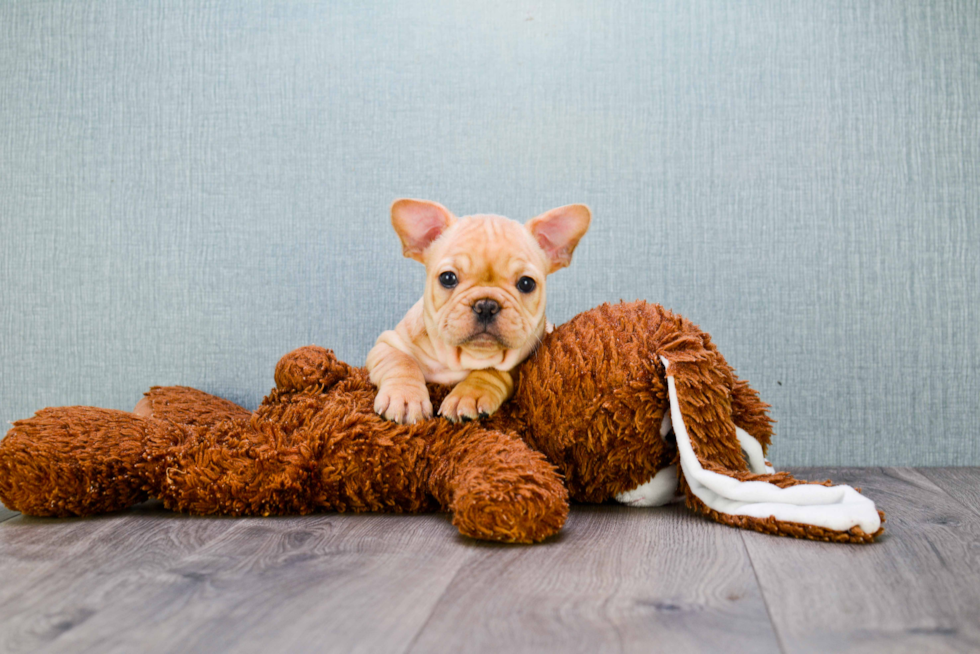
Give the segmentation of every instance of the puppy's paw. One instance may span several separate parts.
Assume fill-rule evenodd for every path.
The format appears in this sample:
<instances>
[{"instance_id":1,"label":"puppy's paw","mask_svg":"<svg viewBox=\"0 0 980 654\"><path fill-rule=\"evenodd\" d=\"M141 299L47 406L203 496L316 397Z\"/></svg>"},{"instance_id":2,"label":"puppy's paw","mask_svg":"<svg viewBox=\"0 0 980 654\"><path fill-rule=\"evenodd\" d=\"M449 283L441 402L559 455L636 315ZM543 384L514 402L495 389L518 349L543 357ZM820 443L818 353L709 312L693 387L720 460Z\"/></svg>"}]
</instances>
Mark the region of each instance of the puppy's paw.
<instances>
[{"instance_id":1,"label":"puppy's paw","mask_svg":"<svg viewBox=\"0 0 980 654\"><path fill-rule=\"evenodd\" d=\"M402 424L412 424L432 417L433 408L425 387L418 388L405 386L393 387L385 385L379 388L374 407L375 412L387 419Z\"/></svg>"},{"instance_id":2,"label":"puppy's paw","mask_svg":"<svg viewBox=\"0 0 980 654\"><path fill-rule=\"evenodd\" d=\"M453 422L467 421L491 415L500 407L505 398L494 389L484 388L468 384L464 381L457 385L444 400L440 407L439 414Z\"/></svg>"}]
</instances>

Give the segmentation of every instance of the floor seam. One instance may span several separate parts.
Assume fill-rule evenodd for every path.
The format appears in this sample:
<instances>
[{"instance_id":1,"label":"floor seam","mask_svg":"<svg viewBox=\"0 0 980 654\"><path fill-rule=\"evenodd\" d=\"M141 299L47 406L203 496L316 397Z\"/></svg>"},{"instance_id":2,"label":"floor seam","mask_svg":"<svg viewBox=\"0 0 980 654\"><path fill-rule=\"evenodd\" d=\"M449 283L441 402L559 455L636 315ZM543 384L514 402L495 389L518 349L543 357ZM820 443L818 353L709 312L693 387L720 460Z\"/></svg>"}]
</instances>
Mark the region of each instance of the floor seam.
<instances>
[{"instance_id":1,"label":"floor seam","mask_svg":"<svg viewBox=\"0 0 980 654\"><path fill-rule=\"evenodd\" d=\"M453 584L473 555L471 551L466 558L462 561L457 569L452 576L447 582L439 596L435 600L429 613L405 648L402 652L404 654L410 654L416 643L431 621L442 599L448 590Z\"/></svg>"},{"instance_id":2,"label":"floor seam","mask_svg":"<svg viewBox=\"0 0 980 654\"><path fill-rule=\"evenodd\" d=\"M776 639L777 645L782 653L786 654L787 650L781 634L773 617L763 585L757 571L754 560L745 541L746 533L739 533L742 543L744 552L749 561L757 586L765 608L767 617Z\"/></svg>"},{"instance_id":3,"label":"floor seam","mask_svg":"<svg viewBox=\"0 0 980 654\"><path fill-rule=\"evenodd\" d=\"M976 518L980 519L980 511L952 493L938 481L922 471L922 468L910 468L932 483L957 504L965 508L969 513L973 514Z\"/></svg>"}]
</instances>

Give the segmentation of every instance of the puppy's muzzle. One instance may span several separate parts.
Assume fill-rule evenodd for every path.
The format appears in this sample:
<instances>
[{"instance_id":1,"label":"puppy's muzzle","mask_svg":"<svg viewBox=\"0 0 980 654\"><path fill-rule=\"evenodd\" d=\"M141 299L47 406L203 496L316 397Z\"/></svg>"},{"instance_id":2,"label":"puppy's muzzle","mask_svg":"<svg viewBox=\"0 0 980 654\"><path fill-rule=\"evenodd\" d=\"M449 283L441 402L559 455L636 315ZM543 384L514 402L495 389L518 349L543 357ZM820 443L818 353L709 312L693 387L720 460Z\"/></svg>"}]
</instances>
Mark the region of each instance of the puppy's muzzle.
<instances>
[{"instance_id":1,"label":"puppy's muzzle","mask_svg":"<svg viewBox=\"0 0 980 654\"><path fill-rule=\"evenodd\" d=\"M478 323L484 326L488 325L493 322L496 316L500 311L500 306L498 302L492 299L484 298L476 301L472 306L472 310L476 315L476 319Z\"/></svg>"}]
</instances>

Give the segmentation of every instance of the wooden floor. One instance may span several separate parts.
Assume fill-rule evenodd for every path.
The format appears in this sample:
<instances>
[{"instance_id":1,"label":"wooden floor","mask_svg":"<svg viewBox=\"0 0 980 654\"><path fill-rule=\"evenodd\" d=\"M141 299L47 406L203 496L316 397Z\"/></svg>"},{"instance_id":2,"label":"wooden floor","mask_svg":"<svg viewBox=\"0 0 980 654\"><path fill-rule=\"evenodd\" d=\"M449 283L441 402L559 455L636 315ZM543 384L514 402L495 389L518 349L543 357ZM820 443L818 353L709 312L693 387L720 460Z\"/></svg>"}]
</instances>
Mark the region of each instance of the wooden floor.
<instances>
[{"instance_id":1,"label":"wooden floor","mask_svg":"<svg viewBox=\"0 0 980 654\"><path fill-rule=\"evenodd\" d=\"M124 513L86 519L50 520L19 516L0 508L0 652L478 652L894 652L980 652L980 468L912 469L821 469L795 470L805 478L829 478L861 487L888 513L887 536L872 546L834 545L763 536L710 523L677 506L661 509L576 506L560 538L538 546L508 546L480 543L459 537L445 515L324 515L289 518L195 518L170 513L151 503Z\"/></svg>"}]
</instances>

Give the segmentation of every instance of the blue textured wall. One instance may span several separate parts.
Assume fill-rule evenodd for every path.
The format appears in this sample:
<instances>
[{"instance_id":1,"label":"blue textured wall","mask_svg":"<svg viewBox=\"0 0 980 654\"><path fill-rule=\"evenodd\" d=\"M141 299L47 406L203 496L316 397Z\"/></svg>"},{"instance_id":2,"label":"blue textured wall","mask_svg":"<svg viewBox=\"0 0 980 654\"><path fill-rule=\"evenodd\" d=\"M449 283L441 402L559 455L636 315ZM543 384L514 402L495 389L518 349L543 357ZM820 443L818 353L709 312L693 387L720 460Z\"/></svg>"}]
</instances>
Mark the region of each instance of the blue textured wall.
<instances>
[{"instance_id":1,"label":"blue textured wall","mask_svg":"<svg viewBox=\"0 0 980 654\"><path fill-rule=\"evenodd\" d=\"M523 220L555 205L586 201L596 218L571 267L551 279L550 316L559 322L602 301L644 297L680 311L711 332L724 353L773 406L779 434L772 455L777 464L980 464L980 108L980 10L975 2L598 2L241 3L234 0L188 3L135 1L116 3L13 2L0 4L0 416L13 421L49 404L88 404L129 409L150 384L187 383L254 407L270 386L273 366L283 352L310 341L333 347L344 359L361 363L378 332L393 325L420 294L421 267L401 257L385 211L394 198L405 195L439 200L458 213L495 212Z\"/></svg>"}]
</instances>

